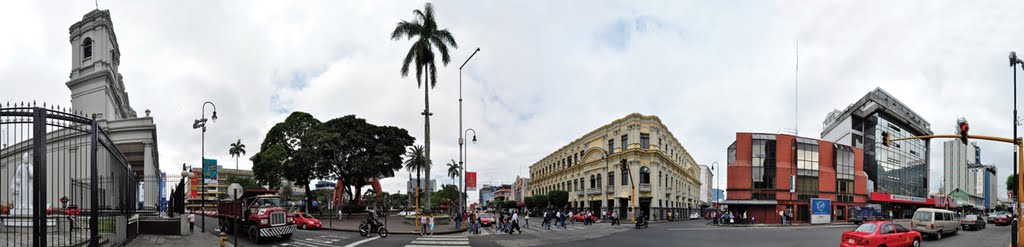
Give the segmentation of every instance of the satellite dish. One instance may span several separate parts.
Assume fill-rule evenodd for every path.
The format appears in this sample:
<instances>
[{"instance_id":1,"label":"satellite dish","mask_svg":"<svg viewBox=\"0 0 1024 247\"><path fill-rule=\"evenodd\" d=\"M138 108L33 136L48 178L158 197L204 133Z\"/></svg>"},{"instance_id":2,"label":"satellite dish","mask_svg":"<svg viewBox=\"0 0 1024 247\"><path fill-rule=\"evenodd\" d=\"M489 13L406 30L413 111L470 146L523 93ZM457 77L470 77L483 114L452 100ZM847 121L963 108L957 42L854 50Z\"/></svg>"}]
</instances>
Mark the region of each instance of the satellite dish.
<instances>
[{"instance_id":1,"label":"satellite dish","mask_svg":"<svg viewBox=\"0 0 1024 247\"><path fill-rule=\"evenodd\" d=\"M236 183L231 183L227 188L227 193L230 198L237 199L239 198L244 190L242 186L240 184Z\"/></svg>"}]
</instances>

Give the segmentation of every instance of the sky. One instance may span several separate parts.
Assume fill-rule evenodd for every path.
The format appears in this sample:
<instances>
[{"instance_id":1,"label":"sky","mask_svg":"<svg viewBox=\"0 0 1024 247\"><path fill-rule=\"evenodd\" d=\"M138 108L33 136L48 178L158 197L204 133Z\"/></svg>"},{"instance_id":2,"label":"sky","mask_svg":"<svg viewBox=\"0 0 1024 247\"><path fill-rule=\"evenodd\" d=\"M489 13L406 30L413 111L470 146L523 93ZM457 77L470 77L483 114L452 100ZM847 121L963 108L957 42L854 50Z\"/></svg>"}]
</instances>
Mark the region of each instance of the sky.
<instances>
[{"instance_id":1,"label":"sky","mask_svg":"<svg viewBox=\"0 0 1024 247\"><path fill-rule=\"evenodd\" d=\"M935 134L954 133L956 118L966 117L972 125L972 134L1010 136L1013 105L1013 73L1007 58L1009 51L1024 51L1024 27L1016 16L1024 1L594 1L434 1L438 25L452 32L459 46L451 51L452 63L439 68L437 87L430 90L433 178L442 184L451 183L443 165L458 158L460 65L477 46L482 50L462 69L463 125L476 131L479 142L468 144L468 170L477 172L481 184L511 183L517 176L527 176L529 166L556 149L598 127L634 112L659 116L699 164L725 163L727 146L734 141L736 132L778 132L795 127L801 136L820 138L824 116L834 109L843 109L876 87L883 88L931 123ZM423 144L423 88L417 87L415 78L400 76L401 61L412 42L389 39L397 21L413 19L412 10L423 7L425 1L98 1L99 8L110 10L122 55L120 69L133 108L140 113L150 109L157 125L161 168L176 181L182 163L196 164L200 156L200 133L190 126L200 115L203 101L216 103L219 120L208 127L206 156L231 169L236 161L228 154L228 145L240 139L247 147L246 157L238 160L238 167L248 170L266 132L293 111L307 111L322 121L353 114L375 124L403 127ZM72 61L67 28L98 5L93 1L12 1L4 2L5 15L0 15L0 89L0 102L34 100L70 106L70 91L65 87ZM1012 146L982 141L982 161L997 164L1000 178L1012 172ZM938 191L942 174L942 141L932 141L930 190ZM385 192L404 191L405 170L382 181ZM1006 196L1002 180L999 194Z\"/></svg>"}]
</instances>

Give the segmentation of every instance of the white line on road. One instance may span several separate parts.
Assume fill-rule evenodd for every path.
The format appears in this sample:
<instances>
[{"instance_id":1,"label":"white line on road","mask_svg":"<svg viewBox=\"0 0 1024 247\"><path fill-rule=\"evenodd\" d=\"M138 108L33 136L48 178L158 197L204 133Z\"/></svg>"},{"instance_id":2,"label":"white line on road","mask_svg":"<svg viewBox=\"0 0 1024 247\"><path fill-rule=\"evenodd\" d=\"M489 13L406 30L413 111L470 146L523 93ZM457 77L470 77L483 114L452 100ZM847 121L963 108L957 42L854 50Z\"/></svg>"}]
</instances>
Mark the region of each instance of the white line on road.
<instances>
[{"instance_id":1,"label":"white line on road","mask_svg":"<svg viewBox=\"0 0 1024 247\"><path fill-rule=\"evenodd\" d=\"M469 241L430 241L416 240L411 242L413 244L417 244L436 245L469 245Z\"/></svg>"},{"instance_id":2,"label":"white line on road","mask_svg":"<svg viewBox=\"0 0 1024 247\"><path fill-rule=\"evenodd\" d=\"M358 241L344 246L345 247L354 247L364 243L372 241L381 238L378 236L376 236L371 238Z\"/></svg>"},{"instance_id":3,"label":"white line on road","mask_svg":"<svg viewBox=\"0 0 1024 247\"><path fill-rule=\"evenodd\" d=\"M830 226L808 226L786 227L779 227L775 226L767 227L721 227L699 228L670 228L666 230L674 231L703 230L731 229L790 229L796 229L819 228L841 228L852 227L847 225L834 225Z\"/></svg>"}]
</instances>

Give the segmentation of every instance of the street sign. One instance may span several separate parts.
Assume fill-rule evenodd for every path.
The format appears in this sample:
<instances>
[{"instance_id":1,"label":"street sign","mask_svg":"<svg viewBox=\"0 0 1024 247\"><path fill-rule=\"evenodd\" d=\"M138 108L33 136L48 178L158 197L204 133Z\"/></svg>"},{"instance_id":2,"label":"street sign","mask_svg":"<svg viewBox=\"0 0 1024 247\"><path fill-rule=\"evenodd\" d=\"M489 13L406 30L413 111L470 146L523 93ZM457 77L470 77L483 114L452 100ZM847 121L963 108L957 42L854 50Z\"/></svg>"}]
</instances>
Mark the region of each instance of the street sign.
<instances>
[{"instance_id":1,"label":"street sign","mask_svg":"<svg viewBox=\"0 0 1024 247\"><path fill-rule=\"evenodd\" d=\"M812 198L810 203L811 213L811 224L829 224L831 220L831 211L832 211L830 199L818 198Z\"/></svg>"},{"instance_id":2,"label":"street sign","mask_svg":"<svg viewBox=\"0 0 1024 247\"><path fill-rule=\"evenodd\" d=\"M477 187L477 182L476 184L477 178L477 173L475 172L466 172L466 190L469 191L476 191Z\"/></svg>"}]
</instances>

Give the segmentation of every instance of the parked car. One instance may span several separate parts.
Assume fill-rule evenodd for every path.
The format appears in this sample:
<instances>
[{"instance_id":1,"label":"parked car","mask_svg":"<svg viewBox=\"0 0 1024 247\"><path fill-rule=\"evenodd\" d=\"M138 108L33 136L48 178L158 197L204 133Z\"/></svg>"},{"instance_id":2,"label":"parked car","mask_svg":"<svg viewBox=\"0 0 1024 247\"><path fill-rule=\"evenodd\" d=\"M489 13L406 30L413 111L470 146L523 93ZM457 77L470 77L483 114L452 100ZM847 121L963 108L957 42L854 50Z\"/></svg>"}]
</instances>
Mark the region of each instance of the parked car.
<instances>
[{"instance_id":1,"label":"parked car","mask_svg":"<svg viewBox=\"0 0 1024 247\"><path fill-rule=\"evenodd\" d=\"M869 246L884 246L897 247L908 246L919 247L922 240L922 236L920 232L910 230L899 224L889 221L872 221L865 222L858 226L855 230L842 233L840 247Z\"/></svg>"},{"instance_id":2,"label":"parked car","mask_svg":"<svg viewBox=\"0 0 1024 247\"><path fill-rule=\"evenodd\" d=\"M577 222L583 222L584 220L584 216L581 214L575 214L577 215L573 215L572 219ZM591 215L590 219L592 223L598 220L598 216L596 215Z\"/></svg>"},{"instance_id":3,"label":"parked car","mask_svg":"<svg viewBox=\"0 0 1024 247\"><path fill-rule=\"evenodd\" d=\"M985 217L987 223L992 224L994 224L995 217L996 217L1000 214L994 213L990 214L988 214L987 217Z\"/></svg>"},{"instance_id":4,"label":"parked car","mask_svg":"<svg viewBox=\"0 0 1024 247\"><path fill-rule=\"evenodd\" d=\"M961 228L958 215L954 212L948 210L929 208L920 208L915 213L911 221L911 229L919 232L924 235L934 236L936 240L941 239L944 234L957 234Z\"/></svg>"},{"instance_id":5,"label":"parked car","mask_svg":"<svg viewBox=\"0 0 1024 247\"><path fill-rule=\"evenodd\" d=\"M695 220L700 218L700 215L699 214L695 212L696 213L692 213L689 217L690 220Z\"/></svg>"},{"instance_id":6,"label":"parked car","mask_svg":"<svg viewBox=\"0 0 1024 247\"><path fill-rule=\"evenodd\" d=\"M977 230L984 229L986 225L985 220L980 216L971 214L972 215L967 215L962 218L960 222L962 229L972 229Z\"/></svg>"},{"instance_id":7,"label":"parked car","mask_svg":"<svg viewBox=\"0 0 1024 247\"><path fill-rule=\"evenodd\" d=\"M322 227L320 220L317 219L307 213L301 212L297 212L293 214L293 222L298 228L303 229L318 229Z\"/></svg>"},{"instance_id":8,"label":"parked car","mask_svg":"<svg viewBox=\"0 0 1024 247\"><path fill-rule=\"evenodd\" d=\"M1011 216L1007 214L1002 214L994 218L994 224L997 226L1001 226L1010 225L1012 221Z\"/></svg>"},{"instance_id":9,"label":"parked car","mask_svg":"<svg viewBox=\"0 0 1024 247\"><path fill-rule=\"evenodd\" d=\"M413 211L404 210L406 211L402 211L396 214L398 216L404 216L413 215L416 213Z\"/></svg>"},{"instance_id":10,"label":"parked car","mask_svg":"<svg viewBox=\"0 0 1024 247\"><path fill-rule=\"evenodd\" d=\"M481 226L485 226L484 227L492 225L495 223L495 219L492 213L480 213L478 215L480 222Z\"/></svg>"}]
</instances>

